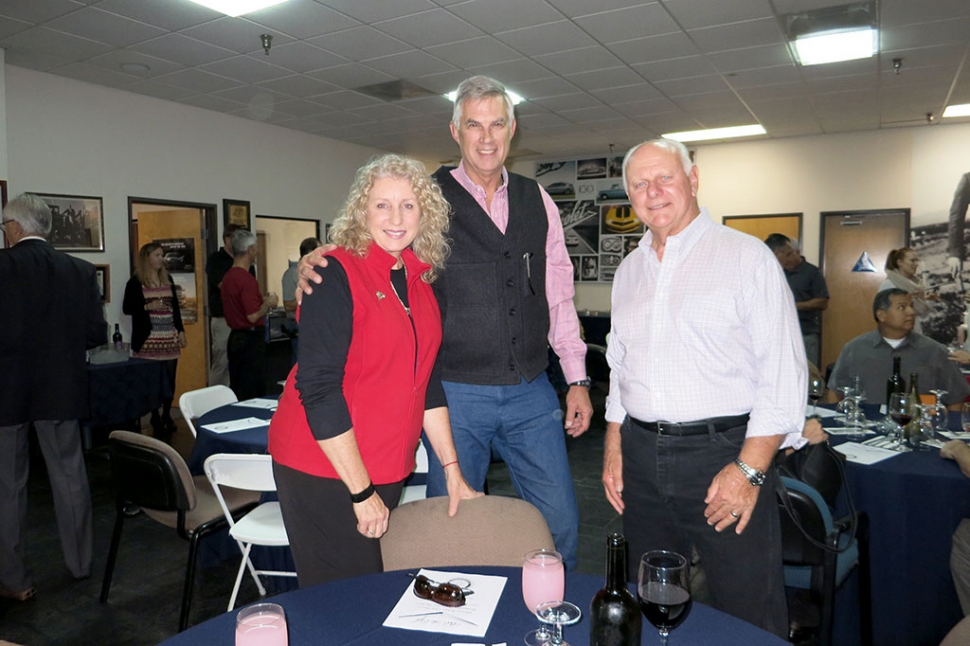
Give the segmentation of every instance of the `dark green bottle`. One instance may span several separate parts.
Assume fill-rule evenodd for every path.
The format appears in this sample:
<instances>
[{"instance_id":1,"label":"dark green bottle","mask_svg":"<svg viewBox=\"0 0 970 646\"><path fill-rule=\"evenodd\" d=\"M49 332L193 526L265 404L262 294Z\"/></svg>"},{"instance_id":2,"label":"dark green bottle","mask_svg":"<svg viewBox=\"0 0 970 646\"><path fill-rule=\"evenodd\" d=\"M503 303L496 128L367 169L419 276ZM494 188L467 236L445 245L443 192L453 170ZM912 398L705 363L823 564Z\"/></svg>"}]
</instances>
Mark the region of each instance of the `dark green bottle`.
<instances>
[{"instance_id":1,"label":"dark green bottle","mask_svg":"<svg viewBox=\"0 0 970 646\"><path fill-rule=\"evenodd\" d=\"M590 646L639 646L641 642L641 629L642 619L639 605L635 596L626 586L626 553L627 547L625 539L620 533L610 533L607 539L606 587L597 592L590 603Z\"/></svg>"}]
</instances>

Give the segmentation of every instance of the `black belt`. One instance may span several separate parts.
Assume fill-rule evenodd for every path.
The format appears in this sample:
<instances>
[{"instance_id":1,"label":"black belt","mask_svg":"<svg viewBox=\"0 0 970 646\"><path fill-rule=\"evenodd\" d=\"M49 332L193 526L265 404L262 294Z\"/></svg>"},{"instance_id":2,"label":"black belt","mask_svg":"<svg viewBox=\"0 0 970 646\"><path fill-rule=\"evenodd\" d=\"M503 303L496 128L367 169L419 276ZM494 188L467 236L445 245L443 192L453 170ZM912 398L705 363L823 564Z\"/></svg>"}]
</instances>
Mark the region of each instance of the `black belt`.
<instances>
[{"instance_id":1,"label":"black belt","mask_svg":"<svg viewBox=\"0 0 970 646\"><path fill-rule=\"evenodd\" d=\"M709 434L713 428L713 433L721 433L736 428L747 425L749 418L749 414L712 418L683 423L675 423L663 421L651 422L643 421L630 417L630 422L645 430L663 435L686 436Z\"/></svg>"}]
</instances>

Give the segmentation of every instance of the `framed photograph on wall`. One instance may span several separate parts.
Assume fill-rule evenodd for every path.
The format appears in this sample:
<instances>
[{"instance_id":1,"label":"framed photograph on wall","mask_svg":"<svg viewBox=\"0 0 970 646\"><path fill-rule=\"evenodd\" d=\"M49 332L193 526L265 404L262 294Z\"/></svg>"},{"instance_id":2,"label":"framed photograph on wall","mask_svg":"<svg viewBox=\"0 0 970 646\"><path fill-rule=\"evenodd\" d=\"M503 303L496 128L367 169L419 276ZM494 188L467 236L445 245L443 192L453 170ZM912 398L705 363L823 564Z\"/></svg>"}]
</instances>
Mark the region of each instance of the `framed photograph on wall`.
<instances>
[{"instance_id":1,"label":"framed photograph on wall","mask_svg":"<svg viewBox=\"0 0 970 646\"><path fill-rule=\"evenodd\" d=\"M223 199L224 225L235 224L241 226L247 230L252 230L251 217L251 205L249 201L241 201L239 200Z\"/></svg>"},{"instance_id":2,"label":"framed photograph on wall","mask_svg":"<svg viewBox=\"0 0 970 646\"><path fill-rule=\"evenodd\" d=\"M110 303L110 266L106 264L95 264L96 272L96 280L97 280L101 295L101 299L103 303Z\"/></svg>"},{"instance_id":3,"label":"framed photograph on wall","mask_svg":"<svg viewBox=\"0 0 970 646\"><path fill-rule=\"evenodd\" d=\"M101 252L105 251L104 236L103 202L101 197L52 194L38 192L37 194L50 208L52 215L52 230L48 240L56 249L73 252Z\"/></svg>"}]
</instances>

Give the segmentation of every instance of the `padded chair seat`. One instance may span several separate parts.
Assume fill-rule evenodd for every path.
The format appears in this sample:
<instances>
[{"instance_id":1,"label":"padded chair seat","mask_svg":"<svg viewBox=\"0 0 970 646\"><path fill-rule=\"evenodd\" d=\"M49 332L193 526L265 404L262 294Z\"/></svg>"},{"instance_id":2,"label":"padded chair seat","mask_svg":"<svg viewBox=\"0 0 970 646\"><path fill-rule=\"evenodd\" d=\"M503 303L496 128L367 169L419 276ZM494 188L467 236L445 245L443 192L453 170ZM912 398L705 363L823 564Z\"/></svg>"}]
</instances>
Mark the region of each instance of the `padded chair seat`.
<instances>
[{"instance_id":1,"label":"padded chair seat","mask_svg":"<svg viewBox=\"0 0 970 646\"><path fill-rule=\"evenodd\" d=\"M200 475L192 478L196 488L196 506L185 514L185 529L191 534L201 525L209 522L214 518L222 518L223 512L210 483L206 476ZM240 490L226 487L223 491L228 507L233 511L250 504L258 504L261 496L260 492ZM171 528L177 528L177 511L160 511L142 507L142 509L147 516L160 523Z\"/></svg>"},{"instance_id":2,"label":"padded chair seat","mask_svg":"<svg viewBox=\"0 0 970 646\"><path fill-rule=\"evenodd\" d=\"M845 552L838 555L836 565L836 586L840 586L845 579L855 567L858 562L859 556L858 545L854 540L852 544ZM785 581L785 586L802 589L811 589L812 566L804 566L786 565L784 569ZM848 538L844 536L843 545Z\"/></svg>"},{"instance_id":3,"label":"padded chair seat","mask_svg":"<svg viewBox=\"0 0 970 646\"><path fill-rule=\"evenodd\" d=\"M279 501L270 501L262 504L234 524L229 533L234 539L245 542L268 546L287 546L289 542L282 518ZM228 489L222 488L224 493Z\"/></svg>"},{"instance_id":4,"label":"padded chair seat","mask_svg":"<svg viewBox=\"0 0 970 646\"><path fill-rule=\"evenodd\" d=\"M963 619L954 626L941 643L940 646L965 646L970 643L970 616Z\"/></svg>"}]
</instances>

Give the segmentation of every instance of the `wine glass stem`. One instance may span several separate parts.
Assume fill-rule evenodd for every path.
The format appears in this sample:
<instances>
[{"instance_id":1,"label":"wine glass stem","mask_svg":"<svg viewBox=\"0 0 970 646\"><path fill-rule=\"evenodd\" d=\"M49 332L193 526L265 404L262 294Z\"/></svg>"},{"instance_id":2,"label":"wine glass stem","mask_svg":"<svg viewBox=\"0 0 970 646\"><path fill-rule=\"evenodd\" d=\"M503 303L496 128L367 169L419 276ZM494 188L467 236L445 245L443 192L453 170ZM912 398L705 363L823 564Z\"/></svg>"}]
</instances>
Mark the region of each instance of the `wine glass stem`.
<instances>
[{"instance_id":1,"label":"wine glass stem","mask_svg":"<svg viewBox=\"0 0 970 646\"><path fill-rule=\"evenodd\" d=\"M552 630L550 643L554 645L558 645L563 644L562 629L562 625L558 623L555 623Z\"/></svg>"},{"instance_id":2,"label":"wine glass stem","mask_svg":"<svg viewBox=\"0 0 970 646\"><path fill-rule=\"evenodd\" d=\"M667 646L668 641L669 631L665 630L660 630L659 632L661 640L661 645L663 646Z\"/></svg>"}]
</instances>

